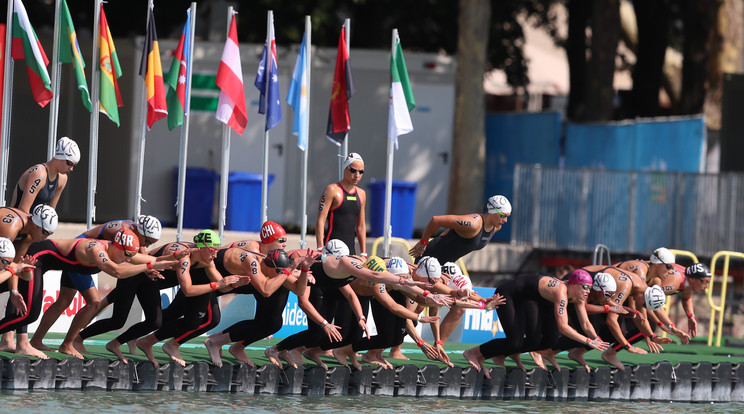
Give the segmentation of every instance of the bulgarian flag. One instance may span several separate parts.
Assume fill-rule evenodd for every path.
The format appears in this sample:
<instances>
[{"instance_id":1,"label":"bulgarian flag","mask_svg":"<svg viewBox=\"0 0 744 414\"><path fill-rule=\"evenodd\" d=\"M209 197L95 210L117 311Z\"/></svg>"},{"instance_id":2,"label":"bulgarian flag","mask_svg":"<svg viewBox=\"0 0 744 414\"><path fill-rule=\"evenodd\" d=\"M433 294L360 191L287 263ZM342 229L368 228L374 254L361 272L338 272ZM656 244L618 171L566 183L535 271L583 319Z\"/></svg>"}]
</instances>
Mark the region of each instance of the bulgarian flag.
<instances>
[{"instance_id":1,"label":"bulgarian flag","mask_svg":"<svg viewBox=\"0 0 744 414\"><path fill-rule=\"evenodd\" d=\"M395 41L395 52L391 56L390 75L391 79L389 111L388 126L388 136L394 142L396 150L398 148L398 141L397 137L411 132L413 128L409 112L415 108L415 103L399 38L396 32Z\"/></svg>"},{"instance_id":2,"label":"bulgarian flag","mask_svg":"<svg viewBox=\"0 0 744 414\"><path fill-rule=\"evenodd\" d=\"M186 106L187 82L189 78L187 71L189 66L190 58L190 43L191 9L187 10L187 19L180 39L177 47L173 54L173 60L167 76L166 82L168 86L167 98L168 118L168 125L170 131L176 127L183 124Z\"/></svg>"},{"instance_id":3,"label":"bulgarian flag","mask_svg":"<svg viewBox=\"0 0 744 414\"><path fill-rule=\"evenodd\" d=\"M118 126L120 125L119 119L118 108L123 106L117 80L122 74L112 37L103 8L101 3L99 31L99 55L100 75L100 111L105 114Z\"/></svg>"},{"instance_id":4,"label":"bulgarian flag","mask_svg":"<svg viewBox=\"0 0 744 414\"><path fill-rule=\"evenodd\" d=\"M73 65L77 84L80 91L83 104L90 113L91 111L91 102L84 70L85 64L82 57L71 15L68 8L66 1L62 0L60 4L60 36L59 61Z\"/></svg>"},{"instance_id":5,"label":"bulgarian flag","mask_svg":"<svg viewBox=\"0 0 744 414\"><path fill-rule=\"evenodd\" d=\"M42 107L46 106L51 100L53 95L49 75L46 67L49 61L41 45L29 20L24 6L21 0L14 0L12 31L12 37L11 58L15 60L26 60L28 74L32 93L36 102Z\"/></svg>"}]
</instances>

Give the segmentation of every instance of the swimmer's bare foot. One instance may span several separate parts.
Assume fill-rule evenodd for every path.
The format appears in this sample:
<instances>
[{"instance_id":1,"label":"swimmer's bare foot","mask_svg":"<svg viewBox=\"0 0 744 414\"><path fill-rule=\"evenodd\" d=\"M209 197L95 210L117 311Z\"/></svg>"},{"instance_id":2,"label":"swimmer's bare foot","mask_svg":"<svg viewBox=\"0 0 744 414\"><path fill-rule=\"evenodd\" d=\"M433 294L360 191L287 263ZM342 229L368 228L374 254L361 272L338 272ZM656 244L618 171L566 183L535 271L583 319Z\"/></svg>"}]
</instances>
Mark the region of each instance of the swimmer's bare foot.
<instances>
[{"instance_id":1,"label":"swimmer's bare foot","mask_svg":"<svg viewBox=\"0 0 744 414\"><path fill-rule=\"evenodd\" d=\"M125 364L128 364L128 361L124 356L120 348L122 346L121 345L118 340L114 339L106 344L105 346L106 350L107 350L115 355L120 360Z\"/></svg>"},{"instance_id":2,"label":"swimmer's bare foot","mask_svg":"<svg viewBox=\"0 0 744 414\"><path fill-rule=\"evenodd\" d=\"M40 351L54 352L53 351L55 350L53 350L45 345L44 345L40 339L36 341L33 337L30 341L30 345L36 349ZM1 348L3 344L0 344L0 350L5 350Z\"/></svg>"},{"instance_id":3,"label":"swimmer's bare foot","mask_svg":"<svg viewBox=\"0 0 744 414\"><path fill-rule=\"evenodd\" d=\"M518 354L513 354L509 356L517 365L522 371L526 371L526 369L521 360L521 358L520 354L516 353ZM542 360L540 357L540 361L542 362ZM544 368L544 363L543 366Z\"/></svg>"},{"instance_id":4,"label":"swimmer's bare foot","mask_svg":"<svg viewBox=\"0 0 744 414\"><path fill-rule=\"evenodd\" d=\"M541 353L544 359L545 360L549 363L559 372L561 371L561 367L560 366L557 362L555 358L555 354L550 350L545 351Z\"/></svg>"},{"instance_id":5,"label":"swimmer's bare foot","mask_svg":"<svg viewBox=\"0 0 744 414\"><path fill-rule=\"evenodd\" d=\"M30 342L25 344L18 344L15 350L16 354L29 356L36 357L40 359L50 359L47 355L30 345Z\"/></svg>"},{"instance_id":6,"label":"swimmer's bare foot","mask_svg":"<svg viewBox=\"0 0 744 414\"><path fill-rule=\"evenodd\" d=\"M302 352L303 357L314 362L319 366L325 370L328 369L327 365L320 359L320 355L324 352L318 347L314 347L306 350Z\"/></svg>"},{"instance_id":7,"label":"swimmer's bare foot","mask_svg":"<svg viewBox=\"0 0 744 414\"><path fill-rule=\"evenodd\" d=\"M6 352L10 352L12 353L16 351L15 335L13 331L2 334L2 338L0 341L0 351Z\"/></svg>"},{"instance_id":8,"label":"swimmer's bare foot","mask_svg":"<svg viewBox=\"0 0 744 414\"><path fill-rule=\"evenodd\" d=\"M146 337L138 339L136 343L137 348L141 350L151 363L157 368L159 365L153 354L152 348L154 344L158 342L157 338L152 334Z\"/></svg>"},{"instance_id":9,"label":"swimmer's bare foot","mask_svg":"<svg viewBox=\"0 0 744 414\"><path fill-rule=\"evenodd\" d=\"M282 365L279 359L279 352L276 347L277 346L270 346L264 350L264 355L268 358L270 362L274 364L280 368L282 368ZM295 369L296 367L297 366L292 363L291 364Z\"/></svg>"},{"instance_id":10,"label":"swimmer's bare foot","mask_svg":"<svg viewBox=\"0 0 744 414\"><path fill-rule=\"evenodd\" d=\"M179 350L179 345L175 339L172 339L167 342L163 344L162 348L165 353L169 355L172 360L178 364L184 367L186 366L185 360L182 357Z\"/></svg>"},{"instance_id":11,"label":"swimmer's bare foot","mask_svg":"<svg viewBox=\"0 0 744 414\"><path fill-rule=\"evenodd\" d=\"M530 355L537 366L546 371L547 371L547 368L543 360L543 356L541 353L537 352L529 352Z\"/></svg>"},{"instance_id":12,"label":"swimmer's bare foot","mask_svg":"<svg viewBox=\"0 0 744 414\"><path fill-rule=\"evenodd\" d=\"M230 346L228 350L229 350L230 354L234 357L239 361L247 364L252 367L255 367L255 365L247 356L245 352L245 346L240 342L236 342Z\"/></svg>"},{"instance_id":13,"label":"swimmer's bare foot","mask_svg":"<svg viewBox=\"0 0 744 414\"><path fill-rule=\"evenodd\" d=\"M82 354L89 354L89 353L85 347L84 344L82 337L78 334L73 340L72 344L75 349Z\"/></svg>"},{"instance_id":14,"label":"swimmer's bare foot","mask_svg":"<svg viewBox=\"0 0 744 414\"><path fill-rule=\"evenodd\" d=\"M400 349L396 350L395 352L392 348L391 350L388 354L388 358L396 359L409 360L409 358L404 355Z\"/></svg>"},{"instance_id":15,"label":"swimmer's bare foot","mask_svg":"<svg viewBox=\"0 0 744 414\"><path fill-rule=\"evenodd\" d=\"M136 344L136 340L131 340L127 342L127 344L129 351L128 353L132 355L141 355L138 350Z\"/></svg>"},{"instance_id":16,"label":"swimmer's bare foot","mask_svg":"<svg viewBox=\"0 0 744 414\"><path fill-rule=\"evenodd\" d=\"M280 352L280 357L284 359L288 362L295 365L295 369L297 365L304 365L304 362L302 353L305 348L303 347L299 347L291 350L282 351L285 353Z\"/></svg>"},{"instance_id":17,"label":"swimmer's bare foot","mask_svg":"<svg viewBox=\"0 0 744 414\"><path fill-rule=\"evenodd\" d=\"M505 356L504 356L498 355L500 356L495 356L492 358L492 362L496 365L500 366L504 368L505 368Z\"/></svg>"},{"instance_id":18,"label":"swimmer's bare foot","mask_svg":"<svg viewBox=\"0 0 744 414\"><path fill-rule=\"evenodd\" d=\"M606 362L614 366L621 371L625 371L625 367L619 360L617 357L617 353L611 348L606 349L601 355L602 359Z\"/></svg>"},{"instance_id":19,"label":"swimmer's bare foot","mask_svg":"<svg viewBox=\"0 0 744 414\"><path fill-rule=\"evenodd\" d=\"M575 361L585 368L587 373L591 372L591 369L585 360L583 355L587 352L585 348L575 348L569 351L568 356L570 359Z\"/></svg>"},{"instance_id":20,"label":"swimmer's bare foot","mask_svg":"<svg viewBox=\"0 0 744 414\"><path fill-rule=\"evenodd\" d=\"M334 357L343 365L349 366L345 363L347 357L351 362L351 364L354 369L361 371L362 367L357 358L356 354L353 350L352 345L348 345L341 348L337 348L333 350Z\"/></svg>"},{"instance_id":21,"label":"swimmer's bare foot","mask_svg":"<svg viewBox=\"0 0 744 414\"><path fill-rule=\"evenodd\" d=\"M334 356L332 350L330 349L328 350L321 350L321 353L320 351L319 356L323 356L332 357Z\"/></svg>"},{"instance_id":22,"label":"swimmer's bare foot","mask_svg":"<svg viewBox=\"0 0 744 414\"><path fill-rule=\"evenodd\" d=\"M490 373L488 369L484 366L485 359L480 352L478 348L472 348L463 352L463 356L473 368L477 371L482 373L486 378L490 379Z\"/></svg>"},{"instance_id":23,"label":"swimmer's bare foot","mask_svg":"<svg viewBox=\"0 0 744 414\"><path fill-rule=\"evenodd\" d=\"M219 351L220 346L212 342L211 338L207 338L204 342L209 354L211 360L214 365L218 367L222 367L222 363Z\"/></svg>"},{"instance_id":24,"label":"swimmer's bare foot","mask_svg":"<svg viewBox=\"0 0 744 414\"><path fill-rule=\"evenodd\" d=\"M83 355L75 349L75 348L72 344L67 342L63 342L58 349L60 353L62 353L73 356L79 359L84 359Z\"/></svg>"}]
</instances>

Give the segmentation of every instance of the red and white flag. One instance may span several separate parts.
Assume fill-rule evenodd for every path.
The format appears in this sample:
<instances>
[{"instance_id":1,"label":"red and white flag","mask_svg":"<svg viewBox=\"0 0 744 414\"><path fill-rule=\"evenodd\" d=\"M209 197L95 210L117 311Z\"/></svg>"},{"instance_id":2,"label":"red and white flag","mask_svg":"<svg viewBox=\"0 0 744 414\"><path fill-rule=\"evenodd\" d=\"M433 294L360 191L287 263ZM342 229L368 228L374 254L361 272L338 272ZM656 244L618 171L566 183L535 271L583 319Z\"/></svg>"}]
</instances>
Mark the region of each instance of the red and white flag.
<instances>
[{"instance_id":1,"label":"red and white flag","mask_svg":"<svg viewBox=\"0 0 744 414\"><path fill-rule=\"evenodd\" d=\"M219 101L216 113L216 118L230 127L241 136L247 124L247 109L243 83L235 16L233 16L231 21L229 33L223 52L215 83L220 89Z\"/></svg>"}]
</instances>

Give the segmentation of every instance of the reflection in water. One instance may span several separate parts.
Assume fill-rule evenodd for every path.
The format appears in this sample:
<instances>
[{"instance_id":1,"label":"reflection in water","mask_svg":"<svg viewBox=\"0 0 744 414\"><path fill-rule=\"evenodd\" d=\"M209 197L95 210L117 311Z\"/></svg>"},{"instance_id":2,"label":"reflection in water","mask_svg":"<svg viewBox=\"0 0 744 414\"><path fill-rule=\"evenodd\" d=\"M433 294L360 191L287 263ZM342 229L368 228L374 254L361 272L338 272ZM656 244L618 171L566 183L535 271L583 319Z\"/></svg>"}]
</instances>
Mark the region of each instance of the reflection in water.
<instances>
[{"instance_id":1,"label":"reflection in water","mask_svg":"<svg viewBox=\"0 0 744 414\"><path fill-rule=\"evenodd\" d=\"M480 413L553 413L592 414L601 411L615 414L645 412L652 411L657 414L686 412L685 414L707 413L711 412L737 414L744 411L744 403L714 404L647 403L643 402L565 402L543 401L460 400L454 399L369 396L299 396L249 395L230 393L206 393L163 391L151 392L97 391L51 391L15 392L3 390L0 394L3 406L2 412L19 411L24 413L69 413L81 414L92 413L99 414L127 412L132 413L175 413L182 414L207 412L233 414L250 410L251 414L274 413L323 413L342 412L346 414L357 413L401 413L418 412L451 414L455 412Z\"/></svg>"}]
</instances>

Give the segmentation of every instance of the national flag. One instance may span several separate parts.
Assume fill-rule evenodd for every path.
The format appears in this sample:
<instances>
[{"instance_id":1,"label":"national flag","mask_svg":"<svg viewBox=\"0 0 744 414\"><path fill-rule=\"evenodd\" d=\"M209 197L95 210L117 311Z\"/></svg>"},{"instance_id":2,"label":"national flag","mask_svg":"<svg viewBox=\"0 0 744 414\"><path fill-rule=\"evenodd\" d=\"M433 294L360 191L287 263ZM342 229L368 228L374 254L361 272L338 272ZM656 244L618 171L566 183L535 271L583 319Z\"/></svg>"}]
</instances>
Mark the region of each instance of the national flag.
<instances>
[{"instance_id":1,"label":"national flag","mask_svg":"<svg viewBox=\"0 0 744 414\"><path fill-rule=\"evenodd\" d=\"M25 8L21 0L14 0L14 4L12 22L12 37L11 58L15 60L26 59L27 71L33 96L36 102L42 107L46 106L51 100L53 95L50 78L46 67L49 61L31 25Z\"/></svg>"},{"instance_id":2,"label":"national flag","mask_svg":"<svg viewBox=\"0 0 744 414\"><path fill-rule=\"evenodd\" d=\"M85 64L83 60L72 19L67 4L65 0L60 1L60 30L59 37L60 41L59 50L59 62L72 64L74 69L76 82L81 93L83 104L90 113L91 111L91 102L84 70Z\"/></svg>"},{"instance_id":3,"label":"national flag","mask_svg":"<svg viewBox=\"0 0 744 414\"><path fill-rule=\"evenodd\" d=\"M215 83L220 89L219 100L215 118L228 125L237 133L241 136L247 124L247 112L239 50L239 45L237 36L235 15L231 21L228 37L223 52Z\"/></svg>"},{"instance_id":4,"label":"national flag","mask_svg":"<svg viewBox=\"0 0 744 414\"><path fill-rule=\"evenodd\" d=\"M393 140L396 150L398 147L398 136L412 132L413 128L409 112L415 108L415 103L399 38L396 35L395 44L395 54L391 56L391 63L390 68L391 72L390 101L388 125L388 137Z\"/></svg>"},{"instance_id":5,"label":"national flag","mask_svg":"<svg viewBox=\"0 0 744 414\"><path fill-rule=\"evenodd\" d=\"M269 28L269 36L265 43L262 56L254 83L260 92L259 108L258 113L262 114L266 113L266 117L265 132L279 124L281 120L281 101L278 80L278 73L276 47L276 43L274 33L273 18ZM266 53L269 48L271 53Z\"/></svg>"},{"instance_id":6,"label":"national flag","mask_svg":"<svg viewBox=\"0 0 744 414\"><path fill-rule=\"evenodd\" d=\"M148 9L148 18L145 43L143 49L139 73L145 80L147 96L147 126L149 131L154 123L168 115L160 56L152 5Z\"/></svg>"},{"instance_id":7,"label":"national flag","mask_svg":"<svg viewBox=\"0 0 744 414\"><path fill-rule=\"evenodd\" d=\"M4 65L6 57L5 48L0 46L0 131L2 127L2 116L4 91L4 78L5 74L4 69ZM0 24L0 45L5 45L6 33L6 24Z\"/></svg>"},{"instance_id":8,"label":"national flag","mask_svg":"<svg viewBox=\"0 0 744 414\"><path fill-rule=\"evenodd\" d=\"M340 146L346 136L347 131L350 130L350 120L348 102L355 92L351 72L348 53L345 38L345 30L342 26L342 28L339 40L335 70L328 118L327 137L336 144Z\"/></svg>"},{"instance_id":9,"label":"national flag","mask_svg":"<svg viewBox=\"0 0 744 414\"><path fill-rule=\"evenodd\" d=\"M118 126L120 125L118 107L122 107L123 105L118 85L118 79L122 74L113 40L102 5L101 5L99 28L99 55L100 79L100 112L105 114Z\"/></svg>"},{"instance_id":10,"label":"national flag","mask_svg":"<svg viewBox=\"0 0 744 414\"><path fill-rule=\"evenodd\" d=\"M187 9L187 19L180 39L177 47L173 54L173 60L169 71L167 75L168 92L167 93L168 123L169 131L183 124L186 107L189 75L188 70L190 62L190 41L191 10Z\"/></svg>"},{"instance_id":11,"label":"national flag","mask_svg":"<svg viewBox=\"0 0 744 414\"><path fill-rule=\"evenodd\" d=\"M292 133L298 136L297 145L299 149L303 151L307 148L308 140L307 118L308 116L308 78L306 46L305 34L303 37L302 42L288 91L287 102L294 110L294 115Z\"/></svg>"}]
</instances>

